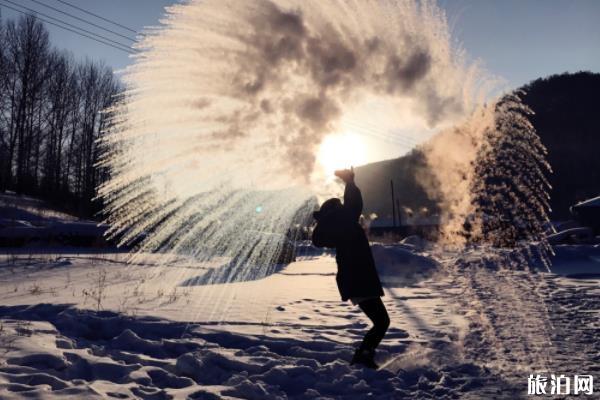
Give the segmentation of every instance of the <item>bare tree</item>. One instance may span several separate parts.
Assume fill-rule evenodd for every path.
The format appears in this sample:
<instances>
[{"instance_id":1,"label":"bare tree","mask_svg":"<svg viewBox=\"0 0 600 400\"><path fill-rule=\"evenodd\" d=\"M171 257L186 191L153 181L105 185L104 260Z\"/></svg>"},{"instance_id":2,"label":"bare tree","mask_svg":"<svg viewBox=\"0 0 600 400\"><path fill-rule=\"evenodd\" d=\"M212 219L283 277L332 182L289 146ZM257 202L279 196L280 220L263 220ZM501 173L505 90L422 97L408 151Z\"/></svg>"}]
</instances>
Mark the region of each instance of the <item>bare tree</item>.
<instances>
[{"instance_id":1,"label":"bare tree","mask_svg":"<svg viewBox=\"0 0 600 400\"><path fill-rule=\"evenodd\" d=\"M91 202L96 194L96 187L106 177L96 166L99 155L98 140L105 130L108 119L101 111L113 104L116 95L121 89L111 70L103 64L88 60L81 64L76 64L71 55L51 48L47 30L35 16L25 16L16 21L0 22L0 190L12 189L22 193L29 193L70 204L82 214L88 216L98 210L99 206Z\"/></svg>"},{"instance_id":2,"label":"bare tree","mask_svg":"<svg viewBox=\"0 0 600 400\"><path fill-rule=\"evenodd\" d=\"M49 40L47 29L33 16L27 16L20 19L18 23L8 22L6 31L9 62L13 65L12 83L13 93L11 112L11 144L10 165L12 171L12 158L16 153L16 187L18 191L23 191L29 186L35 186L37 172L33 168L32 158L39 155L39 151L33 151L33 146L40 145L39 139L41 118L38 117L36 125L36 112L42 104L43 86L49 70L48 65Z\"/></svg>"}]
</instances>

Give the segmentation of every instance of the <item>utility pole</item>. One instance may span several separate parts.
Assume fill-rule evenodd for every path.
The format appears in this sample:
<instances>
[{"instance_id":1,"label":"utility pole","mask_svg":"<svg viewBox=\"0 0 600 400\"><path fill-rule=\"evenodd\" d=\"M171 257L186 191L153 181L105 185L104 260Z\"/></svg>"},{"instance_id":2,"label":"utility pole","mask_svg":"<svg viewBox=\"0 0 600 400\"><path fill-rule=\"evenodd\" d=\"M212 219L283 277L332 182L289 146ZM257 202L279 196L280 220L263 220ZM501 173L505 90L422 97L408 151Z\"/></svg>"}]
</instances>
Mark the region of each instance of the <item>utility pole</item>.
<instances>
[{"instance_id":1,"label":"utility pole","mask_svg":"<svg viewBox=\"0 0 600 400\"><path fill-rule=\"evenodd\" d=\"M393 220L393 226L395 229L396 225L396 208L395 204L394 187L393 180L390 180L391 190L392 202Z\"/></svg>"}]
</instances>

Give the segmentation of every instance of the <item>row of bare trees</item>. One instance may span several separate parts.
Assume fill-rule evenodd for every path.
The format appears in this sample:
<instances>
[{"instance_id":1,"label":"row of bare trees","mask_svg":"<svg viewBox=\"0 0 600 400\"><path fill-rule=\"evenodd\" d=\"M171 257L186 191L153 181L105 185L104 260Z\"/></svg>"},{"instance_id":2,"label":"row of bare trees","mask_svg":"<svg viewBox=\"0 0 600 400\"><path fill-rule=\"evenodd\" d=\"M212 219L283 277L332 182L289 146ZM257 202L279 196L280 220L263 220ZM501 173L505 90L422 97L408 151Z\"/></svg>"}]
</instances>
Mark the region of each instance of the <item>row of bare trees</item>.
<instances>
[{"instance_id":1,"label":"row of bare trees","mask_svg":"<svg viewBox=\"0 0 600 400\"><path fill-rule=\"evenodd\" d=\"M96 186L102 181L104 172L94 166L100 153L97 140L108 124L108 116L101 112L112 104L121 88L111 69L101 64L90 61L75 62L71 54L54 49L50 43L47 28L34 16L25 16L16 21L0 21L0 191L11 190L21 193L36 195L64 205L83 216L91 216L100 206L93 201Z\"/></svg>"}]
</instances>

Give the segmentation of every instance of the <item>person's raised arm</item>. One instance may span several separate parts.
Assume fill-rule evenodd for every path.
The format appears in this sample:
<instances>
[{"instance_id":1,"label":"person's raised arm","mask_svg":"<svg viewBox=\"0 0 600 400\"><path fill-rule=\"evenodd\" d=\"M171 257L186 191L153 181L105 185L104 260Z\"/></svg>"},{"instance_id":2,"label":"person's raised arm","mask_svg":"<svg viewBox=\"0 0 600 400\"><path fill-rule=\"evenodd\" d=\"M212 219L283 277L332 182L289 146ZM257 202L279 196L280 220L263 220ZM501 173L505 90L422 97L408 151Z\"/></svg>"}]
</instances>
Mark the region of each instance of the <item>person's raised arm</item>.
<instances>
[{"instance_id":1,"label":"person's raised arm","mask_svg":"<svg viewBox=\"0 0 600 400\"><path fill-rule=\"evenodd\" d=\"M354 220L358 221L363 209L363 202L361 192L354 182L354 174L353 169L336 171L335 174L346 183L344 194L344 207L352 218Z\"/></svg>"}]
</instances>

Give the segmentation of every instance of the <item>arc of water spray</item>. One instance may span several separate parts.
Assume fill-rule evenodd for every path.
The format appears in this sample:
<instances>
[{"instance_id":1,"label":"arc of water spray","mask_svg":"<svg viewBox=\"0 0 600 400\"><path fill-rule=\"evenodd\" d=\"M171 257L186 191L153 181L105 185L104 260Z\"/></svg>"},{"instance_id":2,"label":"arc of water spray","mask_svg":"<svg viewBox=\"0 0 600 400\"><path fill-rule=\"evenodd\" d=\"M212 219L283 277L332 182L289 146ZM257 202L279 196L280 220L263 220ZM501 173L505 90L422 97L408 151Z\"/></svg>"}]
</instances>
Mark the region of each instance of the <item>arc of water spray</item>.
<instances>
[{"instance_id":1,"label":"arc of water spray","mask_svg":"<svg viewBox=\"0 0 600 400\"><path fill-rule=\"evenodd\" d=\"M124 244L140 241L133 256L140 262L151 253L191 256L201 267L221 266L205 279L207 284L260 278L269 274L289 238L290 226L309 221L318 194L322 196L326 181L315 165L315 153L324 136L339 131L342 121L367 99L377 99L392 108L407 110L432 127L462 120L456 128L439 135L423 148L440 185L426 188L442 202L446 236L460 237L460 226L470 214L475 214L475 160L489 138L485 133L496 128L496 113L476 108L488 77L473 64L467 63L461 50L452 43L444 14L433 2L366 0L361 2L280 0L249 2L229 0L196 0L170 7L161 27L147 32L138 45L135 64L126 70L124 100L111 110L112 124L102 144L107 151L100 164L110 170L110 179L98 189L105 203L110 233ZM225 301L233 296L229 285L221 285L219 299ZM177 285L202 271L189 270L186 275L164 285ZM385 133L377 136L404 143L406 138ZM384 126L403 123L392 112ZM543 212L535 212L531 219L543 219ZM541 200L533 206L544 208ZM532 181L520 182L529 187Z\"/></svg>"}]
</instances>

